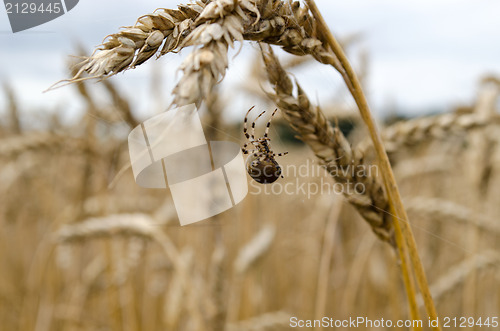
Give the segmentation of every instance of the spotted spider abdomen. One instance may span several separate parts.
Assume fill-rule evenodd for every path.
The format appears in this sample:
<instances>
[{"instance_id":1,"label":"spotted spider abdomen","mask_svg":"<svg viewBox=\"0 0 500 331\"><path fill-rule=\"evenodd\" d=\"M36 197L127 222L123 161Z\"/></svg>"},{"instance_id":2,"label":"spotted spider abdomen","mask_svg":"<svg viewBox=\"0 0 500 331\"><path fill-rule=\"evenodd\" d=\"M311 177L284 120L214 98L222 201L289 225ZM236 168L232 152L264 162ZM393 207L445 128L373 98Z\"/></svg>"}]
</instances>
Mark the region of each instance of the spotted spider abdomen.
<instances>
[{"instance_id":1,"label":"spotted spider abdomen","mask_svg":"<svg viewBox=\"0 0 500 331\"><path fill-rule=\"evenodd\" d=\"M267 157L262 160L262 156L260 158L255 155L250 155L247 159L246 166L248 174L256 181L261 184L269 184L274 182L280 177L282 172L281 168L277 162L272 158Z\"/></svg>"}]
</instances>

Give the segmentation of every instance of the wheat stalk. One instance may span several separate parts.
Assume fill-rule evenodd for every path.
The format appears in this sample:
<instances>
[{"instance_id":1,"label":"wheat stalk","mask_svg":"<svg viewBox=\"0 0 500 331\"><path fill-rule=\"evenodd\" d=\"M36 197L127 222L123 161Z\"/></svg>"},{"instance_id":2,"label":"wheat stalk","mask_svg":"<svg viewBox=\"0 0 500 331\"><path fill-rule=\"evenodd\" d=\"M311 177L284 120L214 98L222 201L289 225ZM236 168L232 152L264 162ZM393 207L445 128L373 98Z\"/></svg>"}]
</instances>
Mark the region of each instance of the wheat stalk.
<instances>
[{"instance_id":1,"label":"wheat stalk","mask_svg":"<svg viewBox=\"0 0 500 331\"><path fill-rule=\"evenodd\" d=\"M216 240L215 248L212 254L211 261L209 287L214 308L214 312L210 319L213 330L225 331L225 327L227 312L227 304L225 300L225 284L224 275L226 271L225 261L226 257L226 250L221 238L219 236Z\"/></svg>"},{"instance_id":2,"label":"wheat stalk","mask_svg":"<svg viewBox=\"0 0 500 331\"><path fill-rule=\"evenodd\" d=\"M5 82L3 85L5 95L7 99L8 103L8 111L10 126L13 134L21 134L22 130L21 124L19 116L19 112L18 103L12 86Z\"/></svg>"},{"instance_id":3,"label":"wheat stalk","mask_svg":"<svg viewBox=\"0 0 500 331\"><path fill-rule=\"evenodd\" d=\"M131 128L135 128L139 123L139 122L132 113L132 109L130 104L128 100L124 96L120 94L116 87L108 80L104 80L103 84L112 98L115 107L117 111L119 117L127 123Z\"/></svg>"},{"instance_id":4,"label":"wheat stalk","mask_svg":"<svg viewBox=\"0 0 500 331\"><path fill-rule=\"evenodd\" d=\"M491 180L493 163L491 158L496 148L496 144L486 133L492 129L488 130L477 130L469 134L467 138L468 148L465 153L464 176L474 189L475 188L478 194L470 197L472 204L472 208L479 213L486 208L485 202ZM499 87L495 84L489 83L482 83L473 110L478 115L487 117L496 114L496 104L500 91ZM464 311L470 311L475 312L477 284L477 273L474 271L469 274L465 282L462 299ZM480 242L480 238L479 227L472 223L465 227L466 233L465 246L464 248L470 252L477 252ZM472 259L471 264L476 263Z\"/></svg>"},{"instance_id":5,"label":"wheat stalk","mask_svg":"<svg viewBox=\"0 0 500 331\"><path fill-rule=\"evenodd\" d=\"M168 329L174 330L179 328L178 324L182 313L183 305L187 305L188 298L186 298L185 291L183 287L182 274L176 273L170 282L169 289L165 294L165 302L168 302L163 307L163 320ZM192 250L185 248L181 253L181 258L185 263L186 269L190 270L192 268L194 261L194 255Z\"/></svg>"},{"instance_id":6,"label":"wheat stalk","mask_svg":"<svg viewBox=\"0 0 500 331\"><path fill-rule=\"evenodd\" d=\"M321 319L325 314L327 302L327 297L330 279L331 266L334 247L336 243L335 238L337 233L336 229L339 221L342 210L342 203L340 198L334 201L327 212L324 229L323 243L322 244L318 270L318 276L316 292L315 310L314 319Z\"/></svg>"},{"instance_id":7,"label":"wheat stalk","mask_svg":"<svg viewBox=\"0 0 500 331\"><path fill-rule=\"evenodd\" d=\"M269 250L274 241L276 233L276 229L273 224L269 224L262 227L258 233L240 249L233 263L233 272L235 277L230 292L229 302L227 306L226 323L237 319L241 303L241 294L243 287L244 274L258 263Z\"/></svg>"}]
</instances>

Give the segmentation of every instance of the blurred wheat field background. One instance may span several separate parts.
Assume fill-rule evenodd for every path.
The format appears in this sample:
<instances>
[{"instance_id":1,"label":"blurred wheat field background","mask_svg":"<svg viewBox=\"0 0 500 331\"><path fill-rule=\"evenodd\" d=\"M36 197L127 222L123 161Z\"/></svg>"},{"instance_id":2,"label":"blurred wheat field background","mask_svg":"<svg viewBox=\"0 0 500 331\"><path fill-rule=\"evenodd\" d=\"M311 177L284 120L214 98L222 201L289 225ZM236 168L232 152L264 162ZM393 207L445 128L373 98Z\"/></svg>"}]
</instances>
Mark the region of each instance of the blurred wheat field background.
<instances>
[{"instance_id":1,"label":"blurred wheat field background","mask_svg":"<svg viewBox=\"0 0 500 331\"><path fill-rule=\"evenodd\" d=\"M289 330L291 316L304 320L331 317L339 320L353 318L403 320L410 319L396 251L345 195L315 190L332 186L334 182L308 146L295 138L297 131L290 128L286 112L281 111L273 121L271 139L274 152L289 151L289 155L279 159L285 177L274 184L262 185L249 182L249 195L234 208L199 223L180 227L169 190L142 189L134 182L127 146L127 134L144 120L133 106L133 95L124 94L111 79L94 84L83 81L64 88L77 90L85 108L78 124L66 125L57 117L40 116L30 128L16 99L19 93L6 82L2 90L7 103L1 106L0 149L0 330ZM407 209L439 317L471 317L484 319L500 315L500 206L498 202L500 182L500 117L498 113L499 80L492 74L480 80L475 103L441 113L417 118L380 118L382 136ZM227 120L238 93L245 93L271 111L288 83L278 68L273 79L273 60L256 52L248 80L232 96L233 87L215 84L222 68L212 68L210 79L200 68L214 59L194 57L192 68L184 64L182 79L173 92L177 103L201 101L200 113L207 139L236 141L243 146L242 121ZM326 120L367 164L375 164L373 150L358 112L334 101L321 106ZM330 63L331 59L314 44L299 51L311 51L307 58L277 52L285 70L291 72L308 61ZM295 39L275 39L265 35L264 42L277 44L293 55ZM360 58L358 70L362 82L370 61L365 53L348 55ZM134 60L144 54L144 61L156 53L160 44L149 49L141 46ZM184 94L192 86L188 75L195 75L200 85ZM293 171L303 165L308 172L304 177ZM70 77L78 77L82 73L74 65ZM343 38L343 46L349 51L350 38ZM258 130L263 128L268 117L257 123ZM282 191L289 182L292 194ZM419 311L424 312L423 300L419 298ZM163 77L152 76L153 86ZM211 53L221 51L209 43ZM158 99L157 90L150 97ZM477 325L469 329L484 330Z\"/></svg>"}]
</instances>

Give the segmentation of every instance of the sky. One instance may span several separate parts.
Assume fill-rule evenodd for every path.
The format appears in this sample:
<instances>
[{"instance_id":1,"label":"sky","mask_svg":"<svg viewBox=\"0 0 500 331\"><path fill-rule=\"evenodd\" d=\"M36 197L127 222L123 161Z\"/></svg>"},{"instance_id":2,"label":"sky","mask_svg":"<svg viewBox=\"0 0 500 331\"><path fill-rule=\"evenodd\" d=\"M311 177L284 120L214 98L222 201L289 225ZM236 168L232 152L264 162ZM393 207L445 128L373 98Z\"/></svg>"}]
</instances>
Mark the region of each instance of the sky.
<instances>
[{"instance_id":1,"label":"sky","mask_svg":"<svg viewBox=\"0 0 500 331\"><path fill-rule=\"evenodd\" d=\"M446 111L457 105L472 103L477 93L478 82L484 74L500 74L500 2L495 0L480 0L476 1L446 0L437 1L355 0L346 1L316 0L334 34L340 38L359 33L361 37L347 52L357 68L360 51L368 55L368 74L365 88L370 104L376 115L382 116L395 109L413 115L425 114L431 111ZM82 44L89 54L106 35L118 31L119 27L133 24L138 17L160 7L174 8L178 2L169 0L134 1L130 0L81 0L75 8L57 19L37 27L18 33L12 34L5 9L0 7L0 84L8 82L15 88L22 112L29 115L33 109L60 109L70 118L83 108L74 88L67 87L46 93L41 93L56 81L69 77L66 67L69 55L75 54L76 44ZM124 92L133 97L136 112L149 113L156 103L151 99L151 72L160 70L165 78L162 88L164 100L170 100L172 89L182 74L176 69L190 50L185 50L179 54L169 54L111 78ZM296 76L313 99L325 104L333 99L355 110L354 103L345 92L340 76L331 69L319 64L305 65L296 72ZM249 65L257 50L255 43L245 43L243 50L236 58L230 57L230 67L222 88L230 90L232 85L244 82L248 75ZM240 102L235 104L238 116L249 107ZM4 114L5 97L0 90L0 114Z\"/></svg>"}]
</instances>

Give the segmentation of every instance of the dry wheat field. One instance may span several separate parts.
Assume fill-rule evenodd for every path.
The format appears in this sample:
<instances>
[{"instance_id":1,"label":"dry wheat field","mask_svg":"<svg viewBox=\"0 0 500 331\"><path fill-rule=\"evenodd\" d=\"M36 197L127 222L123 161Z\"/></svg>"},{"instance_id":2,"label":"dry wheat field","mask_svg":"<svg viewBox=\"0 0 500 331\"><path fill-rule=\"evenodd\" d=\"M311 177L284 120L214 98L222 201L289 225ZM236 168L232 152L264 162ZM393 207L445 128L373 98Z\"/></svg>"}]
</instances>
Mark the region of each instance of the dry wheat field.
<instances>
[{"instance_id":1,"label":"dry wheat field","mask_svg":"<svg viewBox=\"0 0 500 331\"><path fill-rule=\"evenodd\" d=\"M361 60L353 70L348 60L364 56L350 51L350 37L335 39L313 1L269 0L200 0L182 4L166 3L167 8L139 17L136 23L111 33L100 47L75 52L89 55L68 66L68 79L54 86L77 91L85 108L77 125L64 125L57 116L38 116L36 129L23 126L23 111L17 101L18 92L5 82L2 91L7 102L1 106L0 151L0 330L39 331L109 331L288 330L301 323L330 320L332 325L320 323L302 329L415 330L455 330L461 325L471 330L499 330L500 306L500 117L498 106L500 79L488 74L479 82L475 103L424 117L374 120L363 92L365 69ZM122 93L111 76L123 72L119 79L126 81L128 71L157 57L168 57L184 48L176 86L162 93L173 94L172 104L160 105L164 109L196 103L208 140L229 140L244 145L243 120L227 120L233 100L243 93L266 106L258 111L279 109L271 127L271 146L276 153L288 151L288 155L276 158L285 175L272 184L259 184L248 177L249 193L243 201L231 209L196 224L180 227L170 190L141 188L133 181L126 135L145 120L133 106L134 95ZM341 76L356 107L348 110L335 102L319 105L292 72L306 63L316 63ZM241 45L253 45L254 57L246 84L234 88L220 83L231 68L228 52L236 53ZM333 323L359 318L372 321L353 326ZM271 114L267 112L256 126L258 138ZM395 325L397 321L422 321L422 325ZM392 321L393 325L379 325L381 319ZM437 317L440 323L428 324Z\"/></svg>"}]
</instances>

